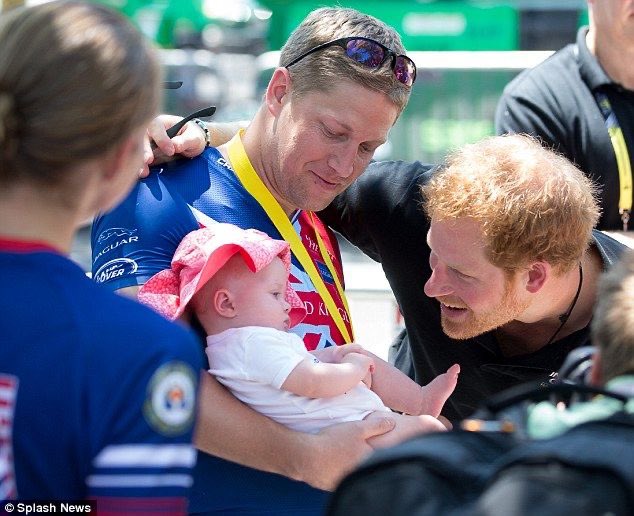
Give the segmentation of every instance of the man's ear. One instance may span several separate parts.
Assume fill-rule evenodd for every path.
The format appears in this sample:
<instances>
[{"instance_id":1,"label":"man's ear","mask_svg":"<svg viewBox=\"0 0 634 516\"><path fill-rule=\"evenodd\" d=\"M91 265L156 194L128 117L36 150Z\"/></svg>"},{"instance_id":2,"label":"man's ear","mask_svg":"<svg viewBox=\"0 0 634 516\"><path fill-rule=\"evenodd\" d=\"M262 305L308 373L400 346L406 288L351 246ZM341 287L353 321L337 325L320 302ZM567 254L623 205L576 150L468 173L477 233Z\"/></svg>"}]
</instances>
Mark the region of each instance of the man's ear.
<instances>
[{"instance_id":1,"label":"man's ear","mask_svg":"<svg viewBox=\"0 0 634 516\"><path fill-rule=\"evenodd\" d=\"M533 293L537 293L544 285L546 281L550 278L553 271L551 266L548 262L542 261L537 261L529 265L525 287L528 292Z\"/></svg>"},{"instance_id":2,"label":"man's ear","mask_svg":"<svg viewBox=\"0 0 634 516\"><path fill-rule=\"evenodd\" d=\"M214 293L213 300L213 308L221 317L232 318L237 315L237 309L230 291L225 288L220 288Z\"/></svg>"},{"instance_id":3,"label":"man's ear","mask_svg":"<svg viewBox=\"0 0 634 516\"><path fill-rule=\"evenodd\" d=\"M280 67L273 72L273 75L270 80L265 93L265 102L269 111L274 117L278 116L283 106L284 100L290 92L292 82L289 71L286 68Z\"/></svg>"}]
</instances>

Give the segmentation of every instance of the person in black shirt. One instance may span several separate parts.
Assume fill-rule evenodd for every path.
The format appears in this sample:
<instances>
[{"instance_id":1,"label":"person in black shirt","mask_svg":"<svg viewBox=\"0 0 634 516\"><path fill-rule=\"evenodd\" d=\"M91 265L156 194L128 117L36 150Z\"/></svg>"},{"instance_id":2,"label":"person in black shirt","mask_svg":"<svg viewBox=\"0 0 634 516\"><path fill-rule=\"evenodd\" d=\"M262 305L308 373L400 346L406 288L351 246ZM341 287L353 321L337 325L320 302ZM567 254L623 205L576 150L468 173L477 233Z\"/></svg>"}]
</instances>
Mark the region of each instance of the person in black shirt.
<instances>
[{"instance_id":1,"label":"person in black shirt","mask_svg":"<svg viewBox=\"0 0 634 516\"><path fill-rule=\"evenodd\" d=\"M470 416L484 398L525 381L548 381L555 377L569 350L587 344L598 274L612 264L625 246L593 228L599 215L594 188L588 178L563 157L546 149L528 135L495 136L457 151L439 170L417 162L375 162L320 216L373 259L380 261L406 322L393 362L422 385L454 363L461 364L461 375L456 389L446 404L442 414L454 421Z\"/></svg>"},{"instance_id":2,"label":"person in black shirt","mask_svg":"<svg viewBox=\"0 0 634 516\"><path fill-rule=\"evenodd\" d=\"M578 166L601 187L601 216L597 228L609 230L634 230L634 220L630 220L632 205L632 179L631 158L634 154L634 68L631 64L634 59L634 4L630 2L588 0L590 26L579 29L576 43L567 46L533 69L526 70L507 85L499 101L495 118L496 133L529 133L537 136L546 144L561 152Z\"/></svg>"}]
</instances>

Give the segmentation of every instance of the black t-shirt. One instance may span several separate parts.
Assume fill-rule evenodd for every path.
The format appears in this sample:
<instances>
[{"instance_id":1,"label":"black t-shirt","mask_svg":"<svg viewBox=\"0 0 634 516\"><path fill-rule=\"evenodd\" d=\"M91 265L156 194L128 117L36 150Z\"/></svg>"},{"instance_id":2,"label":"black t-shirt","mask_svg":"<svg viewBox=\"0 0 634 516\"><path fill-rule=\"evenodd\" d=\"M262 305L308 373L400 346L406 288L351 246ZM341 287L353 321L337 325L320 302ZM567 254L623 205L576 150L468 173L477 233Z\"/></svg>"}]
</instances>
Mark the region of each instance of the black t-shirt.
<instances>
[{"instance_id":1,"label":"black t-shirt","mask_svg":"<svg viewBox=\"0 0 634 516\"><path fill-rule=\"evenodd\" d=\"M626 89L611 80L588 49L585 40L588 28L584 27L579 30L576 43L566 46L538 66L524 71L506 86L498 104L495 120L496 133L528 133L538 136L548 145L559 151L572 161L601 187L602 215L598 225L599 229L619 230L623 228L618 205L620 192L618 168L614 149L606 128L604 118L597 104L595 93L601 92L607 95L623 133L630 160L634 163L634 91ZM634 221L628 227L634 230Z\"/></svg>"},{"instance_id":2,"label":"black t-shirt","mask_svg":"<svg viewBox=\"0 0 634 516\"><path fill-rule=\"evenodd\" d=\"M373 162L364 174L325 211L321 213L325 221L368 255L381 263L404 318L407 336L400 349L396 364L407 373L413 364L413 377L422 386L457 362L462 366L456 390L445 405L443 414L453 421L469 416L483 399L506 388L528 381L546 380L558 370L569 351L588 342L589 334L588 327L531 354L507 358L500 353L495 337L491 332L469 340L457 340L447 337L441 329L439 302L424 295L423 286L432 273L429 264L429 250L426 239L429 223L421 208L420 186L433 174L432 168L419 162ZM595 243L607 268L617 257L625 246L600 232L595 232Z\"/></svg>"}]
</instances>

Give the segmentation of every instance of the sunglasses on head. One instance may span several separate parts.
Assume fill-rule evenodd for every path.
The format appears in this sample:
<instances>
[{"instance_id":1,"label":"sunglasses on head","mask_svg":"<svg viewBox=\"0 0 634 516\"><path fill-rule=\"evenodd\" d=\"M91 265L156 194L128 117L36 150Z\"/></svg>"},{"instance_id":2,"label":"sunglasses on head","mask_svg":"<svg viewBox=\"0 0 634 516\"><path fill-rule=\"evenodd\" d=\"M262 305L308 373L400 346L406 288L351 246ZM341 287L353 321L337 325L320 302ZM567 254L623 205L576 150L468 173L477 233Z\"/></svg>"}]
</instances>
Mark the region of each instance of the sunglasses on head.
<instances>
[{"instance_id":1,"label":"sunglasses on head","mask_svg":"<svg viewBox=\"0 0 634 516\"><path fill-rule=\"evenodd\" d=\"M378 69L389 58L391 58L391 68L397 80L407 86L411 86L416 78L416 66L410 58L404 55L398 55L394 52L382 44L372 39L358 36L360 37L345 37L321 44L307 51L284 66L286 69L297 63L307 56L320 50L333 46L338 46L345 50L346 55L354 61L371 69Z\"/></svg>"}]
</instances>

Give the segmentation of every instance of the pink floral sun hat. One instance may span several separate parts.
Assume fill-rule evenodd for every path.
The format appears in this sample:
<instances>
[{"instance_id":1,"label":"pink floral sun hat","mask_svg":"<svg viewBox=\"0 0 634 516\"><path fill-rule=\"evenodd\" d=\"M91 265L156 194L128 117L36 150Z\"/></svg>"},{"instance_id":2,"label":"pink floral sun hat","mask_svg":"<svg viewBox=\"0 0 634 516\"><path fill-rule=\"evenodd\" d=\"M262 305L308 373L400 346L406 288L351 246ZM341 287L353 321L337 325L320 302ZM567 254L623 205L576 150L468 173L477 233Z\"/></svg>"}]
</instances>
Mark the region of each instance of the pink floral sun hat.
<instances>
[{"instance_id":1,"label":"pink floral sun hat","mask_svg":"<svg viewBox=\"0 0 634 516\"><path fill-rule=\"evenodd\" d=\"M218 223L206 228L193 231L185 236L177 248L171 263L171 268L161 271L150 278L140 289L138 295L138 300L172 321L184 312L187 305L192 298L221 267L233 256L239 253L251 271L257 272L271 263L275 257L280 257L289 274L291 259L290 247L286 241L273 239L264 233L253 229L244 230L234 225L225 223ZM286 299L291 306L289 315L291 327L299 323L306 315L305 305L287 282Z\"/></svg>"}]
</instances>

